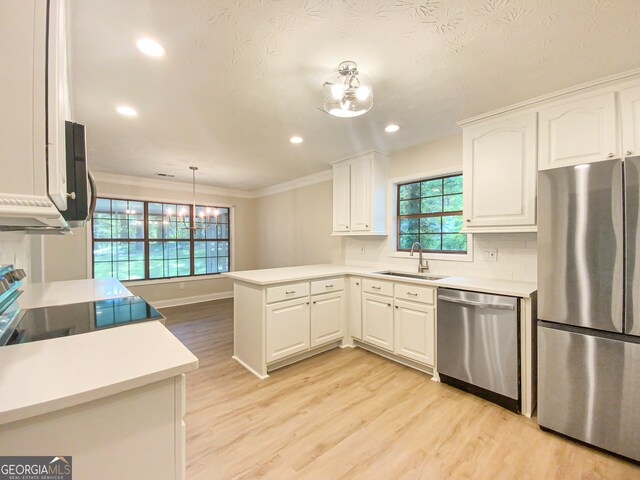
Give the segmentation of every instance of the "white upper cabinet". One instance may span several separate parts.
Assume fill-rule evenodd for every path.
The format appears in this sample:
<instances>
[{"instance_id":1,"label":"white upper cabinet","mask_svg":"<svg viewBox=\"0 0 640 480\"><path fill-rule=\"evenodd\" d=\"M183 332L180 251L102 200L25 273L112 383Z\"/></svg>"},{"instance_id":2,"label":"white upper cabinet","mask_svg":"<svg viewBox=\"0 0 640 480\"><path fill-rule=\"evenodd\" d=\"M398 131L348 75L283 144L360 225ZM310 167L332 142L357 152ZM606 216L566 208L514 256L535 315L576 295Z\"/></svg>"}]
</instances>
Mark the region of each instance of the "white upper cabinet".
<instances>
[{"instance_id":1,"label":"white upper cabinet","mask_svg":"<svg viewBox=\"0 0 640 480\"><path fill-rule=\"evenodd\" d=\"M0 87L3 103L0 113L0 169L11 174L0 176L0 225L11 227L53 227L61 229L69 227L59 212L67 208L67 193L64 121L70 117L67 74L65 9L63 0L3 0L0 4L0 16L4 25L0 32L0 71L10 73L0 75Z\"/></svg>"},{"instance_id":2,"label":"white upper cabinet","mask_svg":"<svg viewBox=\"0 0 640 480\"><path fill-rule=\"evenodd\" d=\"M333 167L333 228L334 232L346 232L350 231L351 224L350 220L351 216L350 201L351 195L350 164L341 164Z\"/></svg>"},{"instance_id":3,"label":"white upper cabinet","mask_svg":"<svg viewBox=\"0 0 640 480\"><path fill-rule=\"evenodd\" d=\"M640 155L640 86L629 88L620 91L620 106L622 130L622 150L625 157Z\"/></svg>"},{"instance_id":4,"label":"white upper cabinet","mask_svg":"<svg viewBox=\"0 0 640 480\"><path fill-rule=\"evenodd\" d=\"M350 205L351 215L351 231L358 232L365 232L370 230L370 224L372 223L371 214L371 186L371 179L372 159L366 157L359 161L351 164L351 201Z\"/></svg>"},{"instance_id":5,"label":"white upper cabinet","mask_svg":"<svg viewBox=\"0 0 640 480\"><path fill-rule=\"evenodd\" d=\"M333 163L333 234L338 235L386 235L386 188L387 156L376 152L370 152L359 156Z\"/></svg>"},{"instance_id":6,"label":"white upper cabinet","mask_svg":"<svg viewBox=\"0 0 640 480\"><path fill-rule=\"evenodd\" d=\"M65 121L70 119L67 60L67 41L66 10L64 0L49 0L49 18L47 63L48 81L47 88L48 94L47 107L48 111L47 122L48 133L47 140L48 189L49 196L61 211L67 210L67 192L65 134Z\"/></svg>"},{"instance_id":7,"label":"white upper cabinet","mask_svg":"<svg viewBox=\"0 0 640 480\"><path fill-rule=\"evenodd\" d=\"M463 135L464 228L470 231L475 227L536 226L536 179L537 175L536 154L536 112L523 114L493 119L464 128Z\"/></svg>"},{"instance_id":8,"label":"white upper cabinet","mask_svg":"<svg viewBox=\"0 0 640 480\"><path fill-rule=\"evenodd\" d=\"M580 96L544 105L539 110L539 169L541 170L592 162L620 156L616 115L616 105L615 92L611 92Z\"/></svg>"}]
</instances>

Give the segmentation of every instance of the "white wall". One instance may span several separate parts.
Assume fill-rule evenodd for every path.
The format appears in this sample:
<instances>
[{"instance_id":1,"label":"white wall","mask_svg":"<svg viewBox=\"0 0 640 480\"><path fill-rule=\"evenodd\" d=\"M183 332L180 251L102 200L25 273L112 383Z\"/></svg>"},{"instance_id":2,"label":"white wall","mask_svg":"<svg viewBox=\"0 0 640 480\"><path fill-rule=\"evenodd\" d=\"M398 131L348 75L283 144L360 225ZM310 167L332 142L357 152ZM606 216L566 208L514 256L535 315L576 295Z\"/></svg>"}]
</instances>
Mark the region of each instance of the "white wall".
<instances>
[{"instance_id":1,"label":"white wall","mask_svg":"<svg viewBox=\"0 0 640 480\"><path fill-rule=\"evenodd\" d=\"M256 268L265 268L324 263L344 263L343 243L341 238L331 236L332 228L332 181L326 181L319 183L255 199L256 236L255 240L256 256Z\"/></svg>"},{"instance_id":2,"label":"white wall","mask_svg":"<svg viewBox=\"0 0 640 480\"><path fill-rule=\"evenodd\" d=\"M0 265L7 264L12 264L17 268L21 268L25 270L29 276L31 269L31 238L23 232L0 232Z\"/></svg>"},{"instance_id":3,"label":"white wall","mask_svg":"<svg viewBox=\"0 0 640 480\"><path fill-rule=\"evenodd\" d=\"M474 252L473 261L429 260L431 272L435 274L452 275L464 275L488 278L522 281L535 281L537 260L536 234L475 234L473 238ZM390 191L392 187L392 179L401 179L405 181L424 178L430 174L462 172L462 135L455 135L399 151L391 155L389 166ZM417 258L401 258L393 256L395 239L392 234L387 237L350 237L345 240L345 260L348 264L385 267L403 270L417 270ZM393 232L395 206L391 197L388 206L388 230ZM497 262L484 261L483 254L486 248L498 249Z\"/></svg>"}]
</instances>

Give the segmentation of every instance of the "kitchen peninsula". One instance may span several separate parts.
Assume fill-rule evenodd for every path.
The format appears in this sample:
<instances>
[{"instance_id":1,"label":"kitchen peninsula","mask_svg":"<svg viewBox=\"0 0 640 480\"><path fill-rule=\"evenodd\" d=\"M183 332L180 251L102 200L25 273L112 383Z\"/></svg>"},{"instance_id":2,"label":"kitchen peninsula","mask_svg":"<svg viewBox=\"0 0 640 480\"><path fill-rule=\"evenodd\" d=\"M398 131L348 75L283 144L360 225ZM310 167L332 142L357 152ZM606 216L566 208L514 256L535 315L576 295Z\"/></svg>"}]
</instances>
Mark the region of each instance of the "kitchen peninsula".
<instances>
[{"instance_id":1,"label":"kitchen peninsula","mask_svg":"<svg viewBox=\"0 0 640 480\"><path fill-rule=\"evenodd\" d=\"M360 347L438 378L436 337L437 289L443 287L461 290L511 296L519 298L521 412L530 417L535 407L535 372L533 367L535 359L535 309L536 285L532 283L464 277L445 277L413 274L409 272L383 271L369 267L324 264L235 272L224 274L234 280L234 359L261 379L267 378L269 372L336 347Z\"/></svg>"}]
</instances>

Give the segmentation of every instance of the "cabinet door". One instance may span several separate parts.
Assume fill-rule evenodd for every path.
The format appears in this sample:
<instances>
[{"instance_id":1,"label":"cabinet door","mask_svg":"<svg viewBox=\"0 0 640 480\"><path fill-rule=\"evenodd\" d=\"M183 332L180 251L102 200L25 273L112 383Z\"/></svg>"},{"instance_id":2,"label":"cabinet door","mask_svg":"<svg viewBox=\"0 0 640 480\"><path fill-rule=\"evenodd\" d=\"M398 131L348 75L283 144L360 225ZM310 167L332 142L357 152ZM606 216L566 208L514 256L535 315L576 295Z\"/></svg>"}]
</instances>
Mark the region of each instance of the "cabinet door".
<instances>
[{"instance_id":1,"label":"cabinet door","mask_svg":"<svg viewBox=\"0 0 640 480\"><path fill-rule=\"evenodd\" d=\"M620 91L620 101L621 115L622 131L623 153L625 157L640 155L640 86L631 88Z\"/></svg>"},{"instance_id":2,"label":"cabinet door","mask_svg":"<svg viewBox=\"0 0 640 480\"><path fill-rule=\"evenodd\" d=\"M13 195L44 195L46 182L45 131L45 88L46 2L31 0L2 0L0 4L0 16L2 23L0 30L0 90L2 94L2 106L0 110L0 169L4 172L0 177L0 194Z\"/></svg>"},{"instance_id":3,"label":"cabinet door","mask_svg":"<svg viewBox=\"0 0 640 480\"><path fill-rule=\"evenodd\" d=\"M340 292L321 295L311 296L311 346L313 347L344 338L344 333L346 321L346 302L344 290Z\"/></svg>"},{"instance_id":4,"label":"cabinet door","mask_svg":"<svg viewBox=\"0 0 640 480\"><path fill-rule=\"evenodd\" d=\"M603 160L619 156L618 135L616 124L616 109L615 94L611 92L548 105L542 108L539 113L539 170L547 169Z\"/></svg>"},{"instance_id":5,"label":"cabinet door","mask_svg":"<svg viewBox=\"0 0 640 480\"><path fill-rule=\"evenodd\" d=\"M350 165L347 164L343 165L337 165L333 167L333 232L346 232L350 231L350 220L351 210L350 203L351 199L350 192L351 185L350 174Z\"/></svg>"},{"instance_id":6,"label":"cabinet door","mask_svg":"<svg viewBox=\"0 0 640 480\"><path fill-rule=\"evenodd\" d=\"M371 179L372 171L371 158L366 157L356 161L351 164L351 231L371 231Z\"/></svg>"},{"instance_id":7,"label":"cabinet door","mask_svg":"<svg viewBox=\"0 0 640 480\"><path fill-rule=\"evenodd\" d=\"M434 355L435 333L434 327L435 313L434 307L406 301L396 300L394 321L395 327L395 353L425 364L434 365Z\"/></svg>"},{"instance_id":8,"label":"cabinet door","mask_svg":"<svg viewBox=\"0 0 640 480\"><path fill-rule=\"evenodd\" d=\"M362 306L363 340L371 344L390 351L394 350L393 337L394 330L393 325L393 316L392 299L382 296L364 293Z\"/></svg>"},{"instance_id":9,"label":"cabinet door","mask_svg":"<svg viewBox=\"0 0 640 480\"><path fill-rule=\"evenodd\" d=\"M278 303L266 306L266 362L269 363L309 349L310 332L309 301L306 297L294 300Z\"/></svg>"},{"instance_id":10,"label":"cabinet door","mask_svg":"<svg viewBox=\"0 0 640 480\"><path fill-rule=\"evenodd\" d=\"M48 192L51 199L60 210L67 210L67 183L65 133L65 122L69 116L69 101L67 65L67 44L65 0L49 0L49 9L48 41L47 64L47 153L48 175Z\"/></svg>"},{"instance_id":11,"label":"cabinet door","mask_svg":"<svg viewBox=\"0 0 640 480\"><path fill-rule=\"evenodd\" d=\"M349 278L349 332L352 338L362 339L362 280L359 278Z\"/></svg>"},{"instance_id":12,"label":"cabinet door","mask_svg":"<svg viewBox=\"0 0 640 480\"><path fill-rule=\"evenodd\" d=\"M536 225L536 179L537 175L536 158L536 113L529 113L523 115L513 116L466 128L463 133L463 147L464 217L466 226L475 227Z\"/></svg>"}]
</instances>

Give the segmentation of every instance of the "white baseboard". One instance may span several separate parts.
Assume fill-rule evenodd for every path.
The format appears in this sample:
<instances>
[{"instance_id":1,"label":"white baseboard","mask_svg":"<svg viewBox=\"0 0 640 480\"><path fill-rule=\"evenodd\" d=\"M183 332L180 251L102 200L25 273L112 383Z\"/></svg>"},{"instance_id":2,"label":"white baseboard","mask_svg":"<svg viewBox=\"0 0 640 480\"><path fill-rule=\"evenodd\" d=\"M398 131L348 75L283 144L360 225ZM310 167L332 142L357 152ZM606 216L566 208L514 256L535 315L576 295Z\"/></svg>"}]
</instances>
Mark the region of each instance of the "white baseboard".
<instances>
[{"instance_id":1,"label":"white baseboard","mask_svg":"<svg viewBox=\"0 0 640 480\"><path fill-rule=\"evenodd\" d=\"M193 296L169 299L148 302L151 304L157 309L198 303L222 299L233 298L233 291L222 292Z\"/></svg>"},{"instance_id":2,"label":"white baseboard","mask_svg":"<svg viewBox=\"0 0 640 480\"><path fill-rule=\"evenodd\" d=\"M263 375L258 372L243 361L234 355L231 357L239 363L249 371L262 380L269 378L269 375Z\"/></svg>"}]
</instances>

